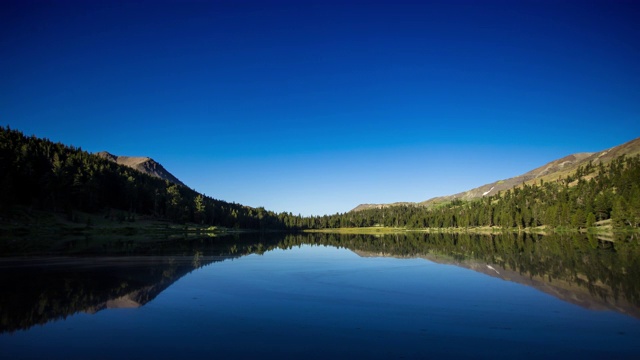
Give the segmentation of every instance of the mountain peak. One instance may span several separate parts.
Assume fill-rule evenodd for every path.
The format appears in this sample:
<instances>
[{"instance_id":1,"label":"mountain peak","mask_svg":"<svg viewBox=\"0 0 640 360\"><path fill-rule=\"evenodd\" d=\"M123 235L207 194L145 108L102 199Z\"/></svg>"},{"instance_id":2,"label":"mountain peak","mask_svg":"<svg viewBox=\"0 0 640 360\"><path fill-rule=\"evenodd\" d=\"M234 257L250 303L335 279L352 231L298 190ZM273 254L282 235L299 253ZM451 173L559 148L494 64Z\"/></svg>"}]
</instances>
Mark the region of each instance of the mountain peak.
<instances>
[{"instance_id":1,"label":"mountain peak","mask_svg":"<svg viewBox=\"0 0 640 360\"><path fill-rule=\"evenodd\" d=\"M117 156L114 155L106 151L103 151L96 153L96 155L114 162L117 162Z\"/></svg>"},{"instance_id":2,"label":"mountain peak","mask_svg":"<svg viewBox=\"0 0 640 360\"><path fill-rule=\"evenodd\" d=\"M114 155L106 151L102 151L95 154L110 161L118 164L123 165L141 172L161 179L167 180L175 184L186 186L181 181L168 171L159 163L149 157L142 157L120 156Z\"/></svg>"}]
</instances>

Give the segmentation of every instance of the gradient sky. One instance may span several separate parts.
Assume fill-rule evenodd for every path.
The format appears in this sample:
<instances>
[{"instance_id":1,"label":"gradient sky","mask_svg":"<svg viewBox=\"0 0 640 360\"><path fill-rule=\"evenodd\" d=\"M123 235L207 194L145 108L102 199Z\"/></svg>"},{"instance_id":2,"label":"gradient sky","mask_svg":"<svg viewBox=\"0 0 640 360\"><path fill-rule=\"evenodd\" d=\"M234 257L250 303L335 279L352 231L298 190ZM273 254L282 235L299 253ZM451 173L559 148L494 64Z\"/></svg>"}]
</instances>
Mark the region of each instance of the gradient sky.
<instances>
[{"instance_id":1,"label":"gradient sky","mask_svg":"<svg viewBox=\"0 0 640 360\"><path fill-rule=\"evenodd\" d=\"M151 156L189 186L214 198L280 211L317 215L347 211L359 204L425 200L435 196L451 194L522 173L570 153L603 150L640 136L640 2L636 1L243 1L0 1L0 124L92 152L105 150L118 155Z\"/></svg>"}]
</instances>

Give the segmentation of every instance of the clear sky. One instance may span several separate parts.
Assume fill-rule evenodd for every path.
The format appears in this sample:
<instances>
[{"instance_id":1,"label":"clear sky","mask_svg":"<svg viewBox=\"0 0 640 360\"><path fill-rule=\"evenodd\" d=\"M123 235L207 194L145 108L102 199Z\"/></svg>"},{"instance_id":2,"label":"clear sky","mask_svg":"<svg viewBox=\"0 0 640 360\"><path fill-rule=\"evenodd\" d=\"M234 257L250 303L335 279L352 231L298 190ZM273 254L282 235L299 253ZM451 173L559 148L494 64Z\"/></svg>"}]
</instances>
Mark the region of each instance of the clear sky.
<instances>
[{"instance_id":1,"label":"clear sky","mask_svg":"<svg viewBox=\"0 0 640 360\"><path fill-rule=\"evenodd\" d=\"M480 1L172 1L0 1L0 124L94 152L105 150L118 155L151 156L189 186L214 198L280 211L314 215L347 211L359 204L425 200L432 197L451 194L522 173L570 153L603 150L640 136L640 1Z\"/></svg>"}]
</instances>

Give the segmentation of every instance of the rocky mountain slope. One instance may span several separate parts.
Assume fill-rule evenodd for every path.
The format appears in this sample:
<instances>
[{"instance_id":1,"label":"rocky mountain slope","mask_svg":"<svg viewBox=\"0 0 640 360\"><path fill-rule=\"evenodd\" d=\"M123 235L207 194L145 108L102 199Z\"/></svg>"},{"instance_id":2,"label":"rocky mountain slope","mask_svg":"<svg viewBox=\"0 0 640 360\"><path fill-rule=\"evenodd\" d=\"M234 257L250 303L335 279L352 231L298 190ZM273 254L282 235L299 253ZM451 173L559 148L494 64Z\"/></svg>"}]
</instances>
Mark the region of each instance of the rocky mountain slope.
<instances>
[{"instance_id":1,"label":"rocky mountain slope","mask_svg":"<svg viewBox=\"0 0 640 360\"><path fill-rule=\"evenodd\" d=\"M456 199L465 200L471 200L494 194L519 186L524 183L529 184L533 182L546 181L552 181L562 177L569 175L577 170L579 166L586 164L591 161L595 166L601 163L606 164L612 160L622 155L631 156L640 154L640 137L624 144L609 149L594 153L577 153L555 160L524 174L507 179L500 180L463 192L451 195L432 198L421 202L411 203L371 204L363 204L359 205L350 211L357 211L374 208L382 208L400 205L431 206L439 203L451 201Z\"/></svg>"},{"instance_id":2,"label":"rocky mountain slope","mask_svg":"<svg viewBox=\"0 0 640 360\"><path fill-rule=\"evenodd\" d=\"M105 151L95 154L118 164L126 166L144 173L176 184L186 186L181 181L168 171L159 163L148 157L139 157L117 156Z\"/></svg>"}]
</instances>

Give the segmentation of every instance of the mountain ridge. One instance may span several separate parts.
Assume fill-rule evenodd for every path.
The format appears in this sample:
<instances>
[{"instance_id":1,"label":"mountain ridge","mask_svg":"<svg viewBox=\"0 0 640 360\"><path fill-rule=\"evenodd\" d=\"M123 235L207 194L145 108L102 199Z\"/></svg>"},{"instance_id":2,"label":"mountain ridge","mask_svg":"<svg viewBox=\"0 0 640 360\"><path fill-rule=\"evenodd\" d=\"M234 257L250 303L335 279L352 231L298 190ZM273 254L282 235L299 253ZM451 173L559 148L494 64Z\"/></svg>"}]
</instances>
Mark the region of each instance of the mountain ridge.
<instances>
[{"instance_id":1,"label":"mountain ridge","mask_svg":"<svg viewBox=\"0 0 640 360\"><path fill-rule=\"evenodd\" d=\"M627 142L602 151L575 153L552 161L523 174L490 183L465 191L451 195L435 197L419 202L398 202L383 204L361 204L350 210L351 213L368 209L379 208L377 209L404 205L423 206L427 207L454 200L472 200L481 198L488 195L493 195L499 192L514 188L523 184L528 184L539 181L552 181L576 171L579 166L589 163L591 161L595 166L601 163L606 164L612 160L622 155L631 156L640 154L640 137Z\"/></svg>"}]
</instances>

